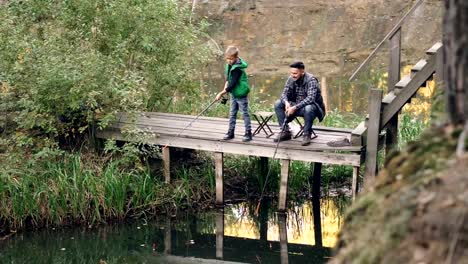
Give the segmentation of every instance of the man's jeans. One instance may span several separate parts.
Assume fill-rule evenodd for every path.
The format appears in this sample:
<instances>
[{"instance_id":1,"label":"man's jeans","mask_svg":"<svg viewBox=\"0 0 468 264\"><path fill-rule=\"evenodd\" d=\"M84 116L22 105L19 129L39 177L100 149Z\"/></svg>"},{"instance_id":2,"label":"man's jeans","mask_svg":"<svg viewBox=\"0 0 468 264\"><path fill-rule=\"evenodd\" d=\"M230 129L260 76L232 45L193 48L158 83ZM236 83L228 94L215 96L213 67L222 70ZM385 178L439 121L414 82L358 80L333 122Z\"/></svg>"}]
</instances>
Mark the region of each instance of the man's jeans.
<instances>
[{"instance_id":1,"label":"man's jeans","mask_svg":"<svg viewBox=\"0 0 468 264\"><path fill-rule=\"evenodd\" d=\"M288 122L289 120L293 121L295 116L300 116L304 117L304 135L310 135L312 130L311 130L314 119L317 117L317 112L319 111L316 105L312 104L313 105L307 105L300 109L297 109L293 116L288 118ZM286 116L285 111L285 105L283 101L281 100L277 100L274 106L280 127L282 126ZM289 129L288 125L285 130Z\"/></svg>"},{"instance_id":2,"label":"man's jeans","mask_svg":"<svg viewBox=\"0 0 468 264\"><path fill-rule=\"evenodd\" d=\"M230 99L230 112L229 117L230 115L229 124L229 130L234 132L236 123L237 113L240 110L243 114L243 116L245 127L246 132L251 130L251 121L250 116L248 110L248 98L247 96L239 98L235 98L231 94Z\"/></svg>"}]
</instances>

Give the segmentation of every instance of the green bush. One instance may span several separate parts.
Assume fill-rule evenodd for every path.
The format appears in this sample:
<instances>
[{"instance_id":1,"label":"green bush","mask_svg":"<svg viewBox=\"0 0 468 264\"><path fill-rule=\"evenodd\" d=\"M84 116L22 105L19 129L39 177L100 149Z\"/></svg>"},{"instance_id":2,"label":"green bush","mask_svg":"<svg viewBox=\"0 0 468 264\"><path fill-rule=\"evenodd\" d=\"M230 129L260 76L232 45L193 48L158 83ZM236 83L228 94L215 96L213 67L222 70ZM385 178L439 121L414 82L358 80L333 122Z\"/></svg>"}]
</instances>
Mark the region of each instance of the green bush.
<instances>
[{"instance_id":1,"label":"green bush","mask_svg":"<svg viewBox=\"0 0 468 264\"><path fill-rule=\"evenodd\" d=\"M209 51L202 41L206 22L190 22L190 7L180 1L164 0L138 1L72 0L14 0L0 6L0 38L3 42L0 46L0 113L4 113L0 121L9 134L8 142L2 141L4 146L40 147L55 145L57 136L84 132L95 118L99 117L104 126L110 121L115 113L121 111L156 111L166 107L175 90L179 96L186 94L193 95L196 87L192 79L208 59Z\"/></svg>"}]
</instances>

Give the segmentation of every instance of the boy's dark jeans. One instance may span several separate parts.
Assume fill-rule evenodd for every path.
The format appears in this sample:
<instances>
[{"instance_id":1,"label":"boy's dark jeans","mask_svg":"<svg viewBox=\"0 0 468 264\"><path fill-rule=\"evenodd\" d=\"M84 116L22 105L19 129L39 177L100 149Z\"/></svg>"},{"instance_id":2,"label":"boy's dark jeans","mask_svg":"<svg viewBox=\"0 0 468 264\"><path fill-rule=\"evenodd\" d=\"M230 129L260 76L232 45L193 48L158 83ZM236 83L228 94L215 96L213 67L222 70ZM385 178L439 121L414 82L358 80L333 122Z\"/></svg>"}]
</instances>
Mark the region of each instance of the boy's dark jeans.
<instances>
[{"instance_id":1,"label":"boy's dark jeans","mask_svg":"<svg viewBox=\"0 0 468 264\"><path fill-rule=\"evenodd\" d=\"M231 97L230 102L231 103L230 108L230 112L229 117L230 115L229 124L229 130L234 132L236 123L237 113L240 110L243 114L243 116L245 127L246 132L251 130L251 121L250 116L248 110L248 98L247 96L239 98L235 98L231 94L230 99Z\"/></svg>"},{"instance_id":2,"label":"boy's dark jeans","mask_svg":"<svg viewBox=\"0 0 468 264\"><path fill-rule=\"evenodd\" d=\"M313 121L317 116L317 112L320 110L318 110L316 105L312 104L313 105L307 105L300 109L297 109L295 113L294 112L294 116L300 116L304 117L304 135L310 135L313 122ZM285 111L285 105L283 101L281 100L277 100L274 106L280 127L283 125L284 120L286 116ZM292 116L289 120L293 120Z\"/></svg>"}]
</instances>

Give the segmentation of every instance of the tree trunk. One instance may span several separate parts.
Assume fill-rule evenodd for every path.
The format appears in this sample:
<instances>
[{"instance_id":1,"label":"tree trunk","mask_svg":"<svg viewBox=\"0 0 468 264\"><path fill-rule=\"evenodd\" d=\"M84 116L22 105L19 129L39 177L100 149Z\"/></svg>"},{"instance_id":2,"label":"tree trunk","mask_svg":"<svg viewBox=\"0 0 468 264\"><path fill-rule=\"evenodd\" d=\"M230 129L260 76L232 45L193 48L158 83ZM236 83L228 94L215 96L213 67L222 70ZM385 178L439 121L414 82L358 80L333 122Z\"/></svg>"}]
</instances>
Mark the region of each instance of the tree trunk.
<instances>
[{"instance_id":1,"label":"tree trunk","mask_svg":"<svg viewBox=\"0 0 468 264\"><path fill-rule=\"evenodd\" d=\"M468 1L464 0L445 0L446 12L444 18L444 46L446 70L445 79L445 87L446 91L448 112L451 122L456 125L464 124L467 120L468 112L468 27Z\"/></svg>"}]
</instances>

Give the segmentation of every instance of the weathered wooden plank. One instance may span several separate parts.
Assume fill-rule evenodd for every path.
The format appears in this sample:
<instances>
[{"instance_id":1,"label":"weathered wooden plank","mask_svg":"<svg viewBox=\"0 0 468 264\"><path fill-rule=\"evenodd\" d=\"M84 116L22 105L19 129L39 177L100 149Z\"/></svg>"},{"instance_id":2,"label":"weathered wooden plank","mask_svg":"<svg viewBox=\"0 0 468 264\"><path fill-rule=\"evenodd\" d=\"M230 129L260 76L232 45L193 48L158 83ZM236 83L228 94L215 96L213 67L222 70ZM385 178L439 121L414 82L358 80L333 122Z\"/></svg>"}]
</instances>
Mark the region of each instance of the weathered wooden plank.
<instances>
[{"instance_id":1,"label":"weathered wooden plank","mask_svg":"<svg viewBox=\"0 0 468 264\"><path fill-rule=\"evenodd\" d=\"M152 127L145 128L141 127L140 134L145 137L155 137L168 136L172 138L172 141L176 141L180 138L189 138L223 142L232 142L241 143L241 134L236 134L237 137L231 140L227 141L222 140L222 133L216 133L206 132L200 133L196 133L182 134L175 138L178 130L155 131ZM282 147L286 148L306 150L329 151L346 151L357 152L361 150L361 148L357 146L331 147L325 144L328 142L341 139L344 137L330 137L320 136L313 140L309 146L302 146L300 139L295 139L282 143ZM266 139L262 137L258 138L254 138L254 140L243 144L265 146L276 146L272 139ZM115 129L107 128L106 131L113 131L120 132L120 129ZM97 135L102 135L102 133L97 133ZM125 140L125 135L122 136Z\"/></svg>"},{"instance_id":2,"label":"weathered wooden plank","mask_svg":"<svg viewBox=\"0 0 468 264\"><path fill-rule=\"evenodd\" d=\"M426 54L431 55L435 55L440 50L442 50L443 44L440 42L438 42L434 44L431 48L426 51Z\"/></svg>"},{"instance_id":3,"label":"weathered wooden plank","mask_svg":"<svg viewBox=\"0 0 468 264\"><path fill-rule=\"evenodd\" d=\"M354 166L353 168L352 185L352 197L353 201L355 200L359 191L359 173L360 167L358 166Z\"/></svg>"},{"instance_id":4,"label":"weathered wooden plank","mask_svg":"<svg viewBox=\"0 0 468 264\"><path fill-rule=\"evenodd\" d=\"M422 59L416 63L411 69L411 76L413 76L418 72L422 70L427 63L427 60L423 59Z\"/></svg>"},{"instance_id":5,"label":"weathered wooden plank","mask_svg":"<svg viewBox=\"0 0 468 264\"><path fill-rule=\"evenodd\" d=\"M366 178L374 177L377 172L377 159L379 139L380 130L381 112L382 90L378 89L371 89L369 99L369 110L370 116L367 136L366 153Z\"/></svg>"},{"instance_id":6,"label":"weathered wooden plank","mask_svg":"<svg viewBox=\"0 0 468 264\"><path fill-rule=\"evenodd\" d=\"M395 93L393 92L389 92L391 93L386 94L382 100L382 103L386 105L390 104L396 97Z\"/></svg>"},{"instance_id":7,"label":"weathered wooden plank","mask_svg":"<svg viewBox=\"0 0 468 264\"><path fill-rule=\"evenodd\" d=\"M168 147L163 147L162 150L163 162L164 166L163 166L165 181L168 184L170 184L171 180L170 169L170 148Z\"/></svg>"},{"instance_id":8,"label":"weathered wooden plank","mask_svg":"<svg viewBox=\"0 0 468 264\"><path fill-rule=\"evenodd\" d=\"M395 84L396 89L397 88L404 89L408 84L411 80L411 76L410 75L406 75L406 76Z\"/></svg>"},{"instance_id":9,"label":"weathered wooden plank","mask_svg":"<svg viewBox=\"0 0 468 264\"><path fill-rule=\"evenodd\" d=\"M210 127L200 124L193 126L188 127L181 133L183 126L179 125L181 124L174 123L172 127L171 124L163 124L159 123L151 124L139 123L135 125L131 123L124 123L121 122L117 123L111 123L107 128L115 128L126 129L134 127L149 132L163 133L167 134L183 136L184 135L192 135L196 137L204 136L209 135L222 138L227 130L221 129L218 127ZM344 133L322 132L317 131L316 133L319 137L314 142L319 142L324 141L324 143L337 138L347 137L350 135ZM256 139L262 141L272 141L272 138L266 138L261 136L259 137L253 137ZM245 131L242 129L238 129L235 131L235 135L243 135ZM279 130L273 129L277 133L279 133Z\"/></svg>"},{"instance_id":10,"label":"weathered wooden plank","mask_svg":"<svg viewBox=\"0 0 468 264\"><path fill-rule=\"evenodd\" d=\"M427 60L423 59L419 61L418 62L418 63L412 67L411 72L411 78L412 78L427 64ZM420 86L421 87L425 87L427 86L427 82L423 82ZM411 103L411 99L409 99L408 103Z\"/></svg>"},{"instance_id":11,"label":"weathered wooden plank","mask_svg":"<svg viewBox=\"0 0 468 264\"><path fill-rule=\"evenodd\" d=\"M242 143L239 139L239 142L221 142L203 139L183 138L178 138L175 141L172 137L165 135L158 136L149 136L146 140L147 144L166 145L173 147L193 149L214 152L220 152L233 154L257 156L269 157L273 157L274 149L274 145L253 145ZM356 166L360 164L360 153L333 153L309 150L292 149L285 147L284 148L281 143L275 158L284 159L297 160L311 162L318 162L331 164ZM125 137L118 131L107 131L98 131L97 135L101 138L110 138L124 141L129 139Z\"/></svg>"},{"instance_id":12,"label":"weathered wooden plank","mask_svg":"<svg viewBox=\"0 0 468 264\"><path fill-rule=\"evenodd\" d=\"M223 164L223 153L221 152L216 152L214 153L215 165L215 169L216 189L216 204L221 207L224 203L224 192L223 173L223 169L224 171Z\"/></svg>"},{"instance_id":13,"label":"weathered wooden plank","mask_svg":"<svg viewBox=\"0 0 468 264\"><path fill-rule=\"evenodd\" d=\"M115 121L126 123L132 123L136 120L138 123L151 124L158 123L162 122L171 124L173 121L175 125L179 123L177 121L183 122L180 124L184 126L191 122L194 116L180 116L171 114L167 116L163 115L157 115L153 117L149 118L141 118L134 120L122 114ZM228 126L228 119L223 119L217 118L217 120L211 120L211 117L200 117L197 121L192 124L192 126L197 126L198 124L202 124L210 126L225 128ZM338 128L319 126L314 125L313 128L316 132L333 132L346 134L352 131L352 129L342 128ZM271 121L268 123L272 129L277 129L279 132L279 126L276 121ZM238 127L238 129L243 129L243 119L237 119L238 125L242 125L242 127ZM257 127L258 125L253 122L251 126Z\"/></svg>"},{"instance_id":14,"label":"weathered wooden plank","mask_svg":"<svg viewBox=\"0 0 468 264\"><path fill-rule=\"evenodd\" d=\"M401 28L400 28L390 37L389 42L390 54L389 58L388 81L388 90L389 92L393 90L395 88L395 84L400 80L400 73L401 51Z\"/></svg>"},{"instance_id":15,"label":"weathered wooden plank","mask_svg":"<svg viewBox=\"0 0 468 264\"><path fill-rule=\"evenodd\" d=\"M290 160L286 159L281 159L281 164L280 186L279 196L278 209L280 211L285 211L286 209L287 198L288 188L288 184L289 170Z\"/></svg>"},{"instance_id":16,"label":"weathered wooden plank","mask_svg":"<svg viewBox=\"0 0 468 264\"><path fill-rule=\"evenodd\" d=\"M352 131L351 136L351 145L354 146L363 146L364 144L367 131L366 123L367 122L363 121Z\"/></svg>"},{"instance_id":17,"label":"weathered wooden plank","mask_svg":"<svg viewBox=\"0 0 468 264\"><path fill-rule=\"evenodd\" d=\"M383 110L381 124L381 128L387 125L387 124L394 115L397 114L406 103L417 91L422 83L426 81L433 73L435 70L435 62L436 60L434 56L432 56L422 70L417 73L405 87L401 92L389 105L384 105Z\"/></svg>"}]
</instances>

